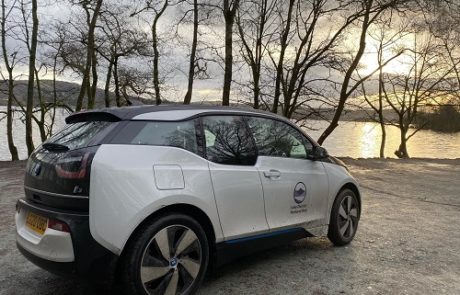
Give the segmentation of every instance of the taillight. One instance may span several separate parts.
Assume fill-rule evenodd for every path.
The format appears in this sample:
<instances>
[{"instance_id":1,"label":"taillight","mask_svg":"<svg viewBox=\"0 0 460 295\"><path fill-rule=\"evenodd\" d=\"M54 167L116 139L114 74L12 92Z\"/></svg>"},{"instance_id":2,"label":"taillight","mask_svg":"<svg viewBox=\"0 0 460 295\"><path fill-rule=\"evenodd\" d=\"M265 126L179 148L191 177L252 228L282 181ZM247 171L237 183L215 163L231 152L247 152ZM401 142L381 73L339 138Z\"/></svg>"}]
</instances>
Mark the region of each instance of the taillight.
<instances>
[{"instance_id":1,"label":"taillight","mask_svg":"<svg viewBox=\"0 0 460 295\"><path fill-rule=\"evenodd\" d=\"M84 153L73 153L67 154L60 158L56 163L55 167L57 175L61 178L70 179L82 179L86 177L94 151L89 151Z\"/></svg>"},{"instance_id":2,"label":"taillight","mask_svg":"<svg viewBox=\"0 0 460 295\"><path fill-rule=\"evenodd\" d=\"M49 219L48 222L48 228L58 231L66 232L70 233L70 229L68 225L64 222L57 220L53 219Z\"/></svg>"}]
</instances>

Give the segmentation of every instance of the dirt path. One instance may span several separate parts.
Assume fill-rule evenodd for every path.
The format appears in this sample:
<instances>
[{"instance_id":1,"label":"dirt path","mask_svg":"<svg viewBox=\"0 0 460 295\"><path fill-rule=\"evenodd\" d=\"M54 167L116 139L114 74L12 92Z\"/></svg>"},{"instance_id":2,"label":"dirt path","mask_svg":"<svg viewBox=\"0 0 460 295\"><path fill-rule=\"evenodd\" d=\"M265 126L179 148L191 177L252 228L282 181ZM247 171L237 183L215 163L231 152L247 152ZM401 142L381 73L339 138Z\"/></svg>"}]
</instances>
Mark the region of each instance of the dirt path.
<instances>
[{"instance_id":1,"label":"dirt path","mask_svg":"<svg viewBox=\"0 0 460 295\"><path fill-rule=\"evenodd\" d=\"M348 247L334 248L326 238L310 238L244 258L227 265L206 279L200 294L402 294L460 294L460 160L359 160L345 159L363 187L364 199L363 214L355 241ZM86 284L60 278L39 269L23 258L15 248L14 225L13 217L15 200L21 195L23 162L17 165L0 163L0 294L98 294L103 293Z\"/></svg>"}]
</instances>

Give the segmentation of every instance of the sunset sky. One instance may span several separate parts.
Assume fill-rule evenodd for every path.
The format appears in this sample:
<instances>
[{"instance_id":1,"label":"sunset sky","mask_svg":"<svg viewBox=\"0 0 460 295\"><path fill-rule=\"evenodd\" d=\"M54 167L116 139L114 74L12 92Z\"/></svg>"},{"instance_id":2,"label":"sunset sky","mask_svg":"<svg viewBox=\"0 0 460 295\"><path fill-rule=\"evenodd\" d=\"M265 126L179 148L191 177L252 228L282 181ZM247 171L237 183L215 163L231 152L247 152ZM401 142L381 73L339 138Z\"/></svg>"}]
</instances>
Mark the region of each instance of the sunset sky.
<instances>
[{"instance_id":1,"label":"sunset sky","mask_svg":"<svg viewBox=\"0 0 460 295\"><path fill-rule=\"evenodd\" d=\"M161 19L159 24L161 45L160 74L165 82L163 93L166 99L173 100L182 100L185 91L187 80L187 74L189 47L173 39L174 25L178 19L176 7L170 7ZM40 32L52 32L51 27L58 21L67 21L71 18L82 14L81 8L68 6L61 1L48 1L48 7L39 7ZM194 90L194 101L219 99L221 95L222 82L223 76L222 64L208 62L209 79L195 81ZM367 39L366 51L361 61L359 71L359 75L367 75L377 69L377 48L379 44L375 37L379 35L379 30L375 28L370 30L370 35ZM243 98L248 93L239 91L239 83L248 80L250 73L247 67L242 64L242 60L239 54L239 46L234 44L234 81L232 92L233 99ZM217 22L210 26L206 25L200 25L200 39L216 48L222 55L223 37L224 32L222 23ZM409 53L404 53L384 67L383 72L391 74L402 74L408 72L412 59ZM398 47L414 47L414 34L407 34L384 49L384 60L390 59ZM359 36L357 32L357 27L352 27L341 44L340 51L356 53L356 41ZM147 72L151 71L151 63L134 59L124 59L120 62L126 66L143 70ZM327 77L333 80L340 81L341 75L337 72L331 72L326 68L316 68L309 74L321 77ZM191 38L191 24L182 24L178 30L180 41L190 44ZM144 15L139 18L130 19L133 25L141 28L148 33L150 19L148 15ZM57 79L70 82L81 83L81 77L70 71L65 71ZM17 50L22 51L25 58L24 47L21 41L10 38L7 45L10 51ZM318 36L330 34L334 29L334 24L330 25L330 20L324 20ZM26 79L27 67L25 62L16 66L15 73L22 79ZM99 87L103 88L106 69L105 62L101 59L99 63L100 72ZM44 61L44 52L48 49L44 46L39 46L38 60ZM53 73L41 71L41 79L51 79ZM295 47L290 47L286 54L287 58L292 58ZM392 28L385 28L387 34L392 31L396 31L398 25L396 21ZM272 50L276 58L276 43ZM212 59L219 60L217 56L213 54ZM370 92L375 91L372 86ZM266 62L270 63L268 57ZM19 14L13 17L18 18Z\"/></svg>"}]
</instances>

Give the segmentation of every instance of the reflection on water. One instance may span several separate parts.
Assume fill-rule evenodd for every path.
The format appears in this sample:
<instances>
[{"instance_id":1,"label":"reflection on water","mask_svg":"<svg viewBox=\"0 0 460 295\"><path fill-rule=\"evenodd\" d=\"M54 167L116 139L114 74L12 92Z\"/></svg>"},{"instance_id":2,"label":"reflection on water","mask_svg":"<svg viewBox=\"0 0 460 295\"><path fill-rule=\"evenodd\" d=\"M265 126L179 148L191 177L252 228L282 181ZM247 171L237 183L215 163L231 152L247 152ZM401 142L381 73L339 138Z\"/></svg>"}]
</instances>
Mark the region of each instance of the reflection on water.
<instances>
[{"instance_id":1,"label":"reflection on water","mask_svg":"<svg viewBox=\"0 0 460 295\"><path fill-rule=\"evenodd\" d=\"M378 129L376 124L364 123L362 127L360 128L361 132L360 137L360 145L359 145L361 157L372 157L374 152L375 151L380 149L381 133L379 127Z\"/></svg>"},{"instance_id":2,"label":"reflection on water","mask_svg":"<svg viewBox=\"0 0 460 295\"><path fill-rule=\"evenodd\" d=\"M25 124L20 120L24 119L19 115L21 113L15 113L13 123L13 130L14 142L18 150L20 160L21 159L27 159L27 148L25 140ZM0 161L4 161L11 160L11 156L9 151L7 142L6 125L6 118L0 121ZM54 132L55 132L63 128L65 125L64 119L68 114L65 110L61 109L57 110L55 122L55 126L53 128ZM41 142L38 126L36 126L34 121L33 138L36 148ZM0 106L0 111L6 111L6 107ZM1 119L4 116L0 115L0 116Z\"/></svg>"},{"instance_id":3,"label":"reflection on water","mask_svg":"<svg viewBox=\"0 0 460 295\"><path fill-rule=\"evenodd\" d=\"M355 158L363 157L361 158L378 157L380 150L381 132L379 124L372 122L341 122L339 126L330 137L326 139L324 145L330 154L343 157L347 156ZM460 158L460 133L449 134L436 132L428 130L421 130L413 137L408 142L409 155L412 157L431 158ZM386 126L386 132L387 134L386 139L385 156L395 158L394 151L397 151L400 141L400 137L399 128L392 126ZM306 130L314 139L318 138L326 127L328 123L325 121L309 121L309 124L316 130Z\"/></svg>"},{"instance_id":4,"label":"reflection on water","mask_svg":"<svg viewBox=\"0 0 460 295\"><path fill-rule=\"evenodd\" d=\"M345 156L356 158L378 157L380 148L381 133L379 124L371 122L341 122L339 126L329 138L325 141L324 145L332 155L344 157ZM440 133L427 130L422 130L412 137L408 143L410 157L437 158L460 158L460 133L450 134ZM24 135L25 131L25 127L18 115L14 123L14 131L15 143L18 148L21 159L25 159L27 155L25 140ZM399 147L399 130L395 127L391 126L387 126L387 140L385 152L385 157L395 157L394 152ZM10 160L10 155L8 149L6 135L6 119L0 122L0 161ZM316 120L312 120L307 122L314 130L304 129L312 138L317 139L328 124L326 121ZM56 117L56 125L54 130L60 130L65 125L64 120L66 114L62 109ZM37 146L40 142L39 131L35 127L33 137ZM0 107L0 110L5 110L5 107Z\"/></svg>"}]
</instances>

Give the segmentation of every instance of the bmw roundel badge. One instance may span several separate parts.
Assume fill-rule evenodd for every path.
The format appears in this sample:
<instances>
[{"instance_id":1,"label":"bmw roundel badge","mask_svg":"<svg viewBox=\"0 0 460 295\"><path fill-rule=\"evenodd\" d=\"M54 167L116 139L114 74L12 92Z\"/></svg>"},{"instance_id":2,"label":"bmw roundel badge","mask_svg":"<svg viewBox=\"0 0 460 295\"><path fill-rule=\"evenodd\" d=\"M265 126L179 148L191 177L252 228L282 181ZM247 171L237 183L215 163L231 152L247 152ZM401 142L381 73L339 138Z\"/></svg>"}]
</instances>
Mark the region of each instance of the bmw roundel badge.
<instances>
[{"instance_id":1,"label":"bmw roundel badge","mask_svg":"<svg viewBox=\"0 0 460 295\"><path fill-rule=\"evenodd\" d=\"M39 163L35 164L35 165L32 170L34 175L35 176L39 176L39 175L41 171L41 165L42 164Z\"/></svg>"},{"instance_id":2,"label":"bmw roundel badge","mask_svg":"<svg viewBox=\"0 0 460 295\"><path fill-rule=\"evenodd\" d=\"M298 204L302 203L305 200L306 196L306 187L304 183L302 182L298 182L295 187L294 190L293 195L294 201Z\"/></svg>"}]
</instances>

